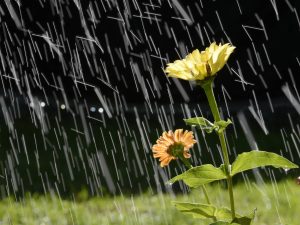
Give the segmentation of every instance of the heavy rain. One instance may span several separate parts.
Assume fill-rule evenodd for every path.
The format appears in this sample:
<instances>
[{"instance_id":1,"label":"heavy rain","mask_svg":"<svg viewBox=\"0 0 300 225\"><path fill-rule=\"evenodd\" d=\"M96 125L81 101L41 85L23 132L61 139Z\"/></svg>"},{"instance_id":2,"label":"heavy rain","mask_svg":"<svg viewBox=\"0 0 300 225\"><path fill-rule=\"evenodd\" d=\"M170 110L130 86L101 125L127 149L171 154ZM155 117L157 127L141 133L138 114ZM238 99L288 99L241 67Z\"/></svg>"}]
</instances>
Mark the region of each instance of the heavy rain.
<instances>
[{"instance_id":1,"label":"heavy rain","mask_svg":"<svg viewBox=\"0 0 300 225\"><path fill-rule=\"evenodd\" d=\"M181 128L193 130L197 142L191 151L191 164L198 165L208 163L218 166L224 161L218 140L215 136L184 124L183 118L203 116L212 120L212 115L202 90L194 83L166 76L165 69L167 64L183 58L195 49L203 50L212 43L230 43L236 47L227 63L217 76L214 88L222 117L230 119L233 123L226 132L231 162L241 152L253 150L271 151L283 156L296 164L300 165L300 97L299 93L300 53L300 23L298 13L300 9L297 1L288 0L240 1L201 0L193 1L171 0L58 0L5 0L0 3L0 109L0 195L4 205L0 207L0 224L176 224L162 212L170 203L162 196L188 196L192 190L182 182L169 184L168 180L187 169L178 161L172 161L168 167L161 168L157 159L153 158L152 147L162 132ZM12 211L5 210L7 199L21 205L30 202L33 196L43 196L47 202L58 198L57 207L65 208L63 201L69 201L75 205L82 199L105 199L112 202L110 210L104 207L103 211L115 210L118 217L102 214L105 219L81 223L78 215L70 209L69 219L55 223L47 213L33 222L21 222ZM284 224L285 215L277 210L280 204L291 204L288 184L300 189L296 181L300 170L276 169L264 167L241 174L234 179L235 184L244 183L249 190L255 189L262 197L263 207L272 208L275 219L280 224ZM160 214L150 210L143 214L135 198L145 196L145 203L151 207L151 197L156 196L162 209ZM131 216L122 215L119 197L128 199ZM271 195L266 192L266 185L272 185ZM281 192L278 187L282 181L285 191ZM218 187L226 189L226 184L221 182ZM278 202L280 194L286 203ZM51 211L51 207L45 206L45 211ZM291 219L289 224L299 224ZM33 205L29 211L36 210ZM145 218L152 217L150 222Z\"/></svg>"}]
</instances>

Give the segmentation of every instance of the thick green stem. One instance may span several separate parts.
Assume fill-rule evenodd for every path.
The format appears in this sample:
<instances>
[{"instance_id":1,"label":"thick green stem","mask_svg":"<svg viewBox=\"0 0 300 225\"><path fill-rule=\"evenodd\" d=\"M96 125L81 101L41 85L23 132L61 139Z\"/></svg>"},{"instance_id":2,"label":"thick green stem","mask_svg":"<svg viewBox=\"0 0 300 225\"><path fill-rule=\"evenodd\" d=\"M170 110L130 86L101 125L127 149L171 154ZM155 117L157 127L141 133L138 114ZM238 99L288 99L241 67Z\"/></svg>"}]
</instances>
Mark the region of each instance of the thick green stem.
<instances>
[{"instance_id":1,"label":"thick green stem","mask_svg":"<svg viewBox=\"0 0 300 225\"><path fill-rule=\"evenodd\" d=\"M223 131L218 134L220 142L226 170L227 178L228 191L229 193L231 207L232 217L234 220L235 216L235 211L234 200L233 191L232 178L230 175L230 164L228 154L227 146L226 144L224 131ZM214 95L212 86L213 80L209 81L206 81L208 82L202 84L201 86L204 90L206 95L215 121L217 122L221 120L221 119L218 107Z\"/></svg>"}]
</instances>

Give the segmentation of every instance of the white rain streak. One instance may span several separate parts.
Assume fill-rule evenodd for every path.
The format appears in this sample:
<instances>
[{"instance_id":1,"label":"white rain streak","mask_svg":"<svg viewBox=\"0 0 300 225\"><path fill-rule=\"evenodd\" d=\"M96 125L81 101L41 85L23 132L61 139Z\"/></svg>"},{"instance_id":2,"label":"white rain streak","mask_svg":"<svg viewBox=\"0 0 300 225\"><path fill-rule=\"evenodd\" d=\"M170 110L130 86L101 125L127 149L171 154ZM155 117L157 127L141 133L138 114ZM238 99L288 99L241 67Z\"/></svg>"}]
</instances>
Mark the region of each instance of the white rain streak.
<instances>
[{"instance_id":1,"label":"white rain streak","mask_svg":"<svg viewBox=\"0 0 300 225\"><path fill-rule=\"evenodd\" d=\"M14 122L10 113L7 108L4 98L1 95L0 97L0 101L1 107L5 121L5 122L9 129L11 133L14 133Z\"/></svg>"},{"instance_id":2,"label":"white rain streak","mask_svg":"<svg viewBox=\"0 0 300 225\"><path fill-rule=\"evenodd\" d=\"M15 23L16 25L19 29L22 28L22 25L20 20L11 3L11 0L5 0L5 3L9 11L10 15Z\"/></svg>"},{"instance_id":3,"label":"white rain streak","mask_svg":"<svg viewBox=\"0 0 300 225\"><path fill-rule=\"evenodd\" d=\"M256 96L254 91L252 92L254 97L255 103L255 108L251 101L251 104L248 108L254 118L260 126L266 135L270 133L269 132L266 126L263 115L262 116L262 112L259 107ZM256 107L256 111L255 109Z\"/></svg>"},{"instance_id":4,"label":"white rain streak","mask_svg":"<svg viewBox=\"0 0 300 225\"><path fill-rule=\"evenodd\" d=\"M300 115L300 103L292 93L288 84L284 84L286 85L283 85L281 89L282 89L283 92L293 106L299 115Z\"/></svg>"},{"instance_id":5,"label":"white rain streak","mask_svg":"<svg viewBox=\"0 0 300 225\"><path fill-rule=\"evenodd\" d=\"M182 17L184 18L188 25L192 25L193 23L192 19L190 17L186 11L179 2L178 0L172 0L173 4L178 10Z\"/></svg>"},{"instance_id":6,"label":"white rain streak","mask_svg":"<svg viewBox=\"0 0 300 225\"><path fill-rule=\"evenodd\" d=\"M114 193L116 192L116 188L113 182L113 180L109 169L105 159L102 152L97 152L97 159L98 157L100 167L103 175L110 191L112 192L110 193Z\"/></svg>"},{"instance_id":7,"label":"white rain streak","mask_svg":"<svg viewBox=\"0 0 300 225\"><path fill-rule=\"evenodd\" d=\"M258 146L253 134L249 125L246 117L244 113L243 112L239 112L237 115L238 120L243 131L250 147L253 150L259 150ZM253 173L257 182L260 184L263 184L264 182L264 181L258 169L256 168L257 169L253 169Z\"/></svg>"},{"instance_id":8,"label":"white rain streak","mask_svg":"<svg viewBox=\"0 0 300 225\"><path fill-rule=\"evenodd\" d=\"M257 143L251 130L246 117L244 113L243 112L239 112L237 115L238 120L244 133L249 145L250 145L250 148L254 150L258 150L259 149Z\"/></svg>"},{"instance_id":9,"label":"white rain streak","mask_svg":"<svg viewBox=\"0 0 300 225\"><path fill-rule=\"evenodd\" d=\"M111 117L112 119L112 113L110 111L109 107L107 103L104 99L102 95L98 89L96 87L94 90L97 96L100 101L102 106L103 106L105 111L110 119Z\"/></svg>"},{"instance_id":10,"label":"white rain streak","mask_svg":"<svg viewBox=\"0 0 300 225\"><path fill-rule=\"evenodd\" d=\"M85 112L84 114L84 110L83 105L79 105L79 112L83 128L83 130L82 134L84 134L87 145L89 145L91 142L90 134L88 133L90 133L88 127Z\"/></svg>"},{"instance_id":11,"label":"white rain streak","mask_svg":"<svg viewBox=\"0 0 300 225\"><path fill-rule=\"evenodd\" d=\"M190 100L190 99L186 91L178 79L172 78L173 82L175 83L176 87L180 93L183 98L185 102L189 102Z\"/></svg>"}]
</instances>

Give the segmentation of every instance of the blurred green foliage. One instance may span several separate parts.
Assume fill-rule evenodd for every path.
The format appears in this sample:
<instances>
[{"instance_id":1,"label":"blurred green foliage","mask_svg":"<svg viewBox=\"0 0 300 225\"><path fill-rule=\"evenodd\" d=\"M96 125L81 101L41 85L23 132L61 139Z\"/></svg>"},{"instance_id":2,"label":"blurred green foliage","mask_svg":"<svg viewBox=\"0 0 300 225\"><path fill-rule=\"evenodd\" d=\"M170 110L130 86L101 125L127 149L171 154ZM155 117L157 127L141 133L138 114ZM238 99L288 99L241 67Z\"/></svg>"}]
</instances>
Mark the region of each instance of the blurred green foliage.
<instances>
[{"instance_id":1,"label":"blurred green foliage","mask_svg":"<svg viewBox=\"0 0 300 225\"><path fill-rule=\"evenodd\" d=\"M182 214L177 211L171 202L176 201L204 202L204 197L200 189L196 189L187 195L160 194L154 195L147 193L136 196L99 197L88 198L87 194L84 190L78 194L71 200L63 200L54 195L43 196L41 195L28 195L22 200L17 202L12 198L7 198L0 202L0 224L29 225L27 224L50 225L56 224L63 225L126 225L135 225L139 224L148 225L180 225L184 224L187 225L206 224ZM292 180L283 180L277 184L273 183L258 184L252 183L238 184L235 188L235 196L237 208L239 213L248 213L244 209L253 209L257 208L256 218L254 224L265 225L275 224L295 225L299 224L299 218L298 207L300 203L300 187ZM225 206L229 203L227 193L221 183L208 186L208 191L214 203L219 206Z\"/></svg>"}]
</instances>

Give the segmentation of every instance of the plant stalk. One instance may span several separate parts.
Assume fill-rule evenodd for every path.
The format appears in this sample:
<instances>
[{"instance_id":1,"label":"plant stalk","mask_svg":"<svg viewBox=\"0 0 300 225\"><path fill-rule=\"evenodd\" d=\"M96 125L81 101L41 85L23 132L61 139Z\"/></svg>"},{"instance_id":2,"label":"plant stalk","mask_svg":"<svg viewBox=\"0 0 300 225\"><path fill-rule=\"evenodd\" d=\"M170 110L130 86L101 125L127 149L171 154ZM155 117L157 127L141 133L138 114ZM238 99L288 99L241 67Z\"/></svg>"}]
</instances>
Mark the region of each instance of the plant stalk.
<instances>
[{"instance_id":1,"label":"plant stalk","mask_svg":"<svg viewBox=\"0 0 300 225\"><path fill-rule=\"evenodd\" d=\"M205 196L207 203L207 204L211 205L211 203L208 195L207 190L205 185L202 185L201 187Z\"/></svg>"},{"instance_id":2,"label":"plant stalk","mask_svg":"<svg viewBox=\"0 0 300 225\"><path fill-rule=\"evenodd\" d=\"M235 217L235 211L234 200L233 191L232 178L230 175L230 164L228 154L227 146L226 144L224 131L223 131L218 134L220 142L226 170L227 180L228 190L230 201L232 217L233 220ZM213 83L213 79L202 84L201 85L202 89L203 88L206 95L215 121L217 122L221 120L221 119L217 103L214 94L212 85Z\"/></svg>"},{"instance_id":3,"label":"plant stalk","mask_svg":"<svg viewBox=\"0 0 300 225\"><path fill-rule=\"evenodd\" d=\"M208 205L211 205L211 201L210 201L208 193L206 188L205 185L202 185L201 187L205 197L206 201ZM194 168L193 167L189 161L185 158L183 156L179 156L180 159L188 169ZM213 218L214 223L215 222L217 221L216 218Z\"/></svg>"}]
</instances>

